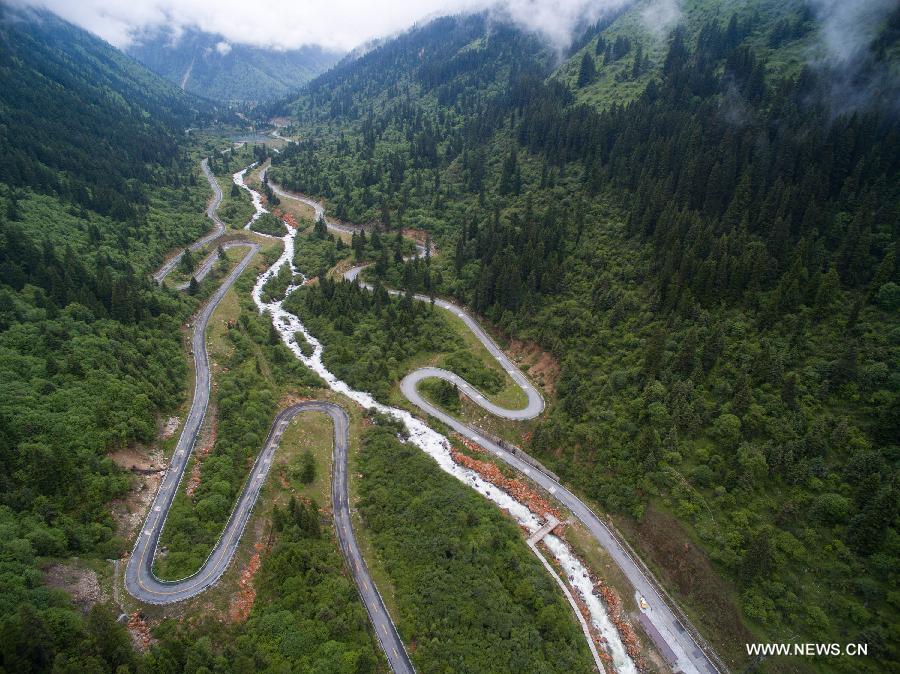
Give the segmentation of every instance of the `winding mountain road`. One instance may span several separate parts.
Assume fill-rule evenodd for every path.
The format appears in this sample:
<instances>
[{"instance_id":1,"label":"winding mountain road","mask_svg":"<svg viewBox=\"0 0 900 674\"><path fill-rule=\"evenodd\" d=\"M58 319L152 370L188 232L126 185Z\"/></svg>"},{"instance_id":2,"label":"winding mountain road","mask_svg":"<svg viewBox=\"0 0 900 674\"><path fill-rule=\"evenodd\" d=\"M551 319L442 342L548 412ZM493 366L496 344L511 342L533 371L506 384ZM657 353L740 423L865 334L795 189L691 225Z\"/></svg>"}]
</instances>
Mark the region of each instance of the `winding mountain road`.
<instances>
[{"instance_id":1,"label":"winding mountain road","mask_svg":"<svg viewBox=\"0 0 900 674\"><path fill-rule=\"evenodd\" d=\"M434 372L435 368L422 368L407 375L401 382L401 391L415 406L467 438L480 445L539 485L570 511L585 527L616 563L638 594L642 596L650 608L646 614L676 655L676 669L685 672L700 672L706 674L717 674L719 670L672 611L659 593L655 584L626 550L619 543L606 524L583 501L543 470L517 456L481 433L475 428L457 420L423 398L417 389L418 383L427 378L436 376L455 383L455 379L449 379L444 371ZM460 389L480 406L479 399L471 396L466 386ZM506 418L515 418L507 413Z\"/></svg>"},{"instance_id":2,"label":"winding mountain road","mask_svg":"<svg viewBox=\"0 0 900 674\"><path fill-rule=\"evenodd\" d=\"M165 521L200 431L208 407L211 381L206 343L206 329L214 310L236 280L249 264L259 248L257 243L247 242L248 252L218 288L196 317L192 337L195 371L194 393L191 406L165 475L136 541L125 570L125 587L132 596L147 603L164 604L173 603L196 595L212 585L221 577L231 560L255 499L249 502L245 500L247 489L258 491L253 472L268 471L268 464L255 464L249 481L218 542L199 571L190 577L174 582L162 581L153 574L152 568L154 556Z\"/></svg>"},{"instance_id":3,"label":"winding mountain road","mask_svg":"<svg viewBox=\"0 0 900 674\"><path fill-rule=\"evenodd\" d=\"M398 633L373 582L355 537L350 510L348 476L349 416L339 405L323 401L309 401L291 405L278 413L219 539L200 569L190 576L176 581L160 580L153 572L153 562L165 521L202 427L209 401L211 379L206 344L206 332L210 318L225 295L259 250L259 244L251 241L230 241L224 247L247 247L248 251L199 312L194 323L192 337L195 371L194 395L188 415L162 482L133 548L125 569L125 587L130 594L141 601L153 604L169 604L195 597L213 585L222 577L237 550L242 535L272 464L272 460L285 430L292 419L301 412L319 412L329 415L333 422L334 440L332 483L331 488L336 536L370 618L377 638L393 671L399 674L412 674L414 669ZM196 250L220 237L225 227L214 213L223 195L205 159L201 166L215 194L206 213L216 224L215 230L189 248ZM194 276L200 280L208 274L218 255L213 251ZM174 267L181 255L177 255L153 276L160 284Z\"/></svg>"},{"instance_id":4,"label":"winding mountain road","mask_svg":"<svg viewBox=\"0 0 900 674\"><path fill-rule=\"evenodd\" d=\"M186 249L196 252L211 242L222 236L226 228L225 223L217 216L217 210L223 198L223 194L220 186L209 166L207 157L201 161L201 168L215 194L207 207L206 214L214 223L213 230L190 245ZM186 252L182 250L164 263L153 275L155 281L160 284L165 278L176 266Z\"/></svg>"},{"instance_id":5,"label":"winding mountain road","mask_svg":"<svg viewBox=\"0 0 900 674\"><path fill-rule=\"evenodd\" d=\"M414 405L427 414L437 419L463 436L484 447L507 464L526 475L570 511L587 529L598 543L617 564L634 589L646 602L645 614L674 654L673 668L686 673L719 674L716 655L707 653L694 636L696 630L686 628L684 619L677 616L662 595L658 582L651 578L643 565L624 548L605 522L577 496L538 466L521 458L482 433L477 427L465 424L428 402L418 391L418 384L425 379L438 378L453 384L477 405L498 417L511 420L526 420L538 416L544 409L544 401L540 394L467 310L456 304L442 299L434 299L435 304L460 318L527 396L527 405L520 409L508 409L497 405L461 377L444 369L432 367L419 368L406 375L400 383L401 392ZM270 181L269 185L280 197L299 200L315 209L317 218L325 219L324 209L321 204L307 197L286 191ZM359 265L345 272L344 279L353 282L367 265ZM432 297L416 294L415 299L431 303ZM370 284L360 283L362 287L371 288ZM400 294L394 290L388 290L393 294Z\"/></svg>"},{"instance_id":6,"label":"winding mountain road","mask_svg":"<svg viewBox=\"0 0 900 674\"><path fill-rule=\"evenodd\" d=\"M460 318L528 397L528 404L520 409L508 409L498 406L457 374L435 367L423 367L410 372L400 382L401 393L418 408L465 437L482 446L509 465L527 476L550 494L575 516L615 561L638 594L643 597L649 608L646 615L672 649L678 659L676 665L681 671L715 674L720 671L664 600L654 583L629 552L622 547L605 522L580 499L557 480L534 464L524 460L482 433L478 428L459 421L425 399L418 391L418 383L430 378L438 378L453 384L474 403L498 417L513 420L527 420L537 416L544 410L544 401L535 388L481 327L475 318L459 305L436 298L435 304ZM359 265L345 272L344 278L353 282L367 265ZM416 293L414 299L430 303L430 297ZM360 282L361 286L371 290L373 286ZM388 290L391 294L400 295L397 290Z\"/></svg>"},{"instance_id":7,"label":"winding mountain road","mask_svg":"<svg viewBox=\"0 0 900 674\"><path fill-rule=\"evenodd\" d=\"M292 418L305 410L328 413L334 424L334 463L332 490L336 534L387 659L395 672L413 672L412 665L396 630L371 579L353 533L348 494L347 473L348 419L345 411L333 403L311 401L292 406L279 412L220 538L200 570L188 578L170 582L157 579L152 572L153 557L168 512L200 430L208 404L210 379L205 336L208 321L219 302L259 249L255 242L241 241L226 244L251 248L198 314L192 337L196 374L193 402L165 477L126 566L125 583L130 594L149 603L168 604L195 596L217 582L230 563L264 482L283 432ZM714 656L708 656L665 601L655 581L621 545L605 523L587 505L552 476L484 435L480 430L455 419L424 399L418 392L418 384L426 378L440 378L457 386L469 399L498 417L514 420L532 419L545 409L542 396L465 309L445 300L435 300L435 304L459 317L523 391L528 403L521 410L499 407L458 375L439 368L419 368L402 379L401 391L414 406L482 446L538 484L575 515L613 559L649 607L645 614L675 654L674 668L687 672L717 673ZM226 229L214 213L223 195L205 160L201 166L215 194L206 213L217 227L191 247L195 251L219 237ZM273 183L269 185L282 198L296 199L314 207L317 217L324 218L324 209L317 201L285 191ZM179 261L181 253L167 262L154 276L160 283ZM216 259L213 252L196 273L198 280L210 271ZM354 267L344 275L350 280L356 279L363 267ZM330 229L354 231L354 228L326 221ZM431 302L431 297L415 295L418 300Z\"/></svg>"},{"instance_id":8,"label":"winding mountain road","mask_svg":"<svg viewBox=\"0 0 900 674\"><path fill-rule=\"evenodd\" d=\"M270 188L277 196L297 201L311 207L314 211L316 220L322 219L329 230L349 234L357 233L368 230L363 226L334 221L327 218L322 203L302 194L289 191L267 178L268 164L260 174L260 179L268 184ZM416 249L420 255L425 255L425 246L415 241Z\"/></svg>"},{"instance_id":9,"label":"winding mountain road","mask_svg":"<svg viewBox=\"0 0 900 674\"><path fill-rule=\"evenodd\" d=\"M423 367L410 372L400 382L401 393L414 405L461 435L482 446L509 465L530 478L570 511L587 529L618 565L637 593L642 596L649 607L647 616L677 656L676 668L684 672L699 672L703 674L718 674L719 670L664 600L655 583L612 533L607 524L578 497L536 464L524 460L482 433L477 427L463 423L426 400L418 391L418 384L426 379L437 378L453 384L474 403L498 417L511 420L527 420L537 416L544 410L544 402L539 393L468 311L456 304L445 300L435 299L434 304L459 317L527 396L527 405L520 409L508 409L497 405L457 374L435 367ZM367 265L359 265L345 272L344 278L353 282ZM413 298L423 302L431 302L430 297L416 293ZM371 290L371 285L361 282L361 286ZM400 295L397 290L388 290L391 294Z\"/></svg>"}]
</instances>

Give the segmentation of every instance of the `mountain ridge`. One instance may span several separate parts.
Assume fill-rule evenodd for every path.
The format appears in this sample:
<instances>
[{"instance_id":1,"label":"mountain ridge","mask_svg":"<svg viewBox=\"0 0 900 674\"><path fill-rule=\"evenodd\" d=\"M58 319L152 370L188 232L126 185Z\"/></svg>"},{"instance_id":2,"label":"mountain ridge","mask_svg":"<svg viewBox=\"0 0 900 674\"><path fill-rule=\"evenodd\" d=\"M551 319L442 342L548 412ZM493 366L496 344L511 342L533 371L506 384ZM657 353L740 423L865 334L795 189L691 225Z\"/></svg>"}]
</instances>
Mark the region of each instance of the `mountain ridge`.
<instances>
[{"instance_id":1,"label":"mountain ridge","mask_svg":"<svg viewBox=\"0 0 900 674\"><path fill-rule=\"evenodd\" d=\"M220 35L187 28L179 36L167 29L151 29L136 34L124 51L184 90L213 100L243 104L257 103L289 94L320 73L335 64L344 54L314 45L310 45L291 50L273 49L231 42Z\"/></svg>"},{"instance_id":2,"label":"mountain ridge","mask_svg":"<svg viewBox=\"0 0 900 674\"><path fill-rule=\"evenodd\" d=\"M470 16L443 19L421 26L312 81L288 108L301 141L273 159L271 178L288 189L322 197L336 216L386 229L423 228L446 254L427 260L378 263L375 274L387 285L458 298L517 339L534 341L561 361L556 403L531 434L527 450L610 512L732 666L750 665L741 644L792 632L810 640L852 639L877 644L877 660L851 664L875 670L899 657L890 642L897 611L879 569L897 555L898 477L894 442L899 389L886 374L895 362L898 214L896 79L880 77L896 56L898 11L888 15L851 74L856 81L885 84L847 109L832 87L846 68L812 59L808 47L819 38L818 20L799 3L733 3L700 0L636 68L642 4L636 4L586 38L565 64L557 66L520 31ZM791 658L768 666L773 671L805 671L819 666ZM814 581L823 574L848 590L836 596ZM865 627L848 617L866 612Z\"/></svg>"}]
</instances>

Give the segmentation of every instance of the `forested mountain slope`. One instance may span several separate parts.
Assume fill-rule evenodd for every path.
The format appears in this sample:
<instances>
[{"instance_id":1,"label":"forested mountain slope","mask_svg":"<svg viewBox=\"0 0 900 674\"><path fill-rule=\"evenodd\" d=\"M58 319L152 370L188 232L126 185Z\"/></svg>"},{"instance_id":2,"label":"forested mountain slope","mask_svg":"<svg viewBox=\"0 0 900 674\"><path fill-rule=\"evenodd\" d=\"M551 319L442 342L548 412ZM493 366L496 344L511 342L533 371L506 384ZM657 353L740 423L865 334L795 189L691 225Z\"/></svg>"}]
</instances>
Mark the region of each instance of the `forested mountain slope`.
<instances>
[{"instance_id":1,"label":"forested mountain slope","mask_svg":"<svg viewBox=\"0 0 900 674\"><path fill-rule=\"evenodd\" d=\"M282 97L295 92L305 83L331 66L341 57L340 53L326 50L316 44L289 50L281 50L227 42L222 36L189 28L176 38L168 30L154 30L138 35L126 51L133 57L184 90L216 101L251 103Z\"/></svg>"},{"instance_id":2,"label":"forested mountain slope","mask_svg":"<svg viewBox=\"0 0 900 674\"><path fill-rule=\"evenodd\" d=\"M640 95L648 82L660 76L668 52L666 36L678 23L689 43L693 43L712 21L729 26L734 19L733 30L743 26L742 44L752 48L763 73L770 77L795 76L808 64L824 57L825 48L816 14L818 7L805 0L755 0L725 4L716 0L685 0L669 7L678 11L670 14L664 10L668 3L645 1L633 3L621 12L608 16L586 30L572 46L569 58L556 69L554 77L569 85L579 100L600 107L628 103ZM602 37L594 39L601 29Z\"/></svg>"},{"instance_id":3,"label":"forested mountain slope","mask_svg":"<svg viewBox=\"0 0 900 674\"><path fill-rule=\"evenodd\" d=\"M378 265L383 274L410 287L456 296L517 337L534 339L558 357L562 370L551 410L526 447L611 513L729 661L740 668L748 663L742 643L759 640L868 642L869 659L770 659L764 667L773 671L846 668L880 671L897 663L898 393L900 280L896 260L900 211L900 143L897 107L897 11L887 16L851 68L803 56L821 36L821 27L803 4L746 3L740 8L708 0L690 5L681 25L654 35L640 19L641 4L592 28L562 66L531 37L480 16L442 19L404 35L312 82L291 108L303 142L275 159L271 177L287 187L325 197L335 215L388 228L423 227L435 237L441 255L426 261Z\"/></svg>"},{"instance_id":4,"label":"forested mountain slope","mask_svg":"<svg viewBox=\"0 0 900 674\"><path fill-rule=\"evenodd\" d=\"M85 621L66 594L44 586L39 560L76 556L98 560L121 555L125 542L116 536L108 502L128 490L128 479L106 456L109 449L154 438L156 413L177 403L186 371L178 327L195 302L160 290L145 273L170 247L188 242L209 227L201 214L208 193L194 184L195 160L186 156L177 140L197 117L189 101L177 90L98 39L48 13L13 10L4 6L0 28L0 269L0 609L0 669L19 672L82 669L109 672L135 661L127 635L106 609L96 608Z\"/></svg>"},{"instance_id":5,"label":"forested mountain slope","mask_svg":"<svg viewBox=\"0 0 900 674\"><path fill-rule=\"evenodd\" d=\"M0 71L3 83L3 107L0 112L0 181L12 186L28 186L40 192L55 194L80 206L122 220L135 217L135 205L143 201L140 184L172 179L164 174L177 156L176 133L212 110L197 110L191 100L108 44L47 12L15 9L0 4Z\"/></svg>"}]
</instances>

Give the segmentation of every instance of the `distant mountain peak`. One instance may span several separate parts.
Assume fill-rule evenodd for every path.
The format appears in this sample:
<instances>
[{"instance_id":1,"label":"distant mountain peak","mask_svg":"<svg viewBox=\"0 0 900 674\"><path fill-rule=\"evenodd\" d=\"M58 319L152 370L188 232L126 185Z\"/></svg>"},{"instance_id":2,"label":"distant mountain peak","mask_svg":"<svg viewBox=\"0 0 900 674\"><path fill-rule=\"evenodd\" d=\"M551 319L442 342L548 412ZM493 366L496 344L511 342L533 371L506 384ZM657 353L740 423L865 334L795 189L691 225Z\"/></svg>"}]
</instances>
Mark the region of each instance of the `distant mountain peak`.
<instances>
[{"instance_id":1,"label":"distant mountain peak","mask_svg":"<svg viewBox=\"0 0 900 674\"><path fill-rule=\"evenodd\" d=\"M151 69L188 92L218 101L244 103L256 103L285 96L295 91L312 78L331 67L342 57L341 53L324 49L317 45L307 45L288 50L237 43L220 34L206 32L192 28L176 31L168 27L155 27L138 32L125 51Z\"/></svg>"}]
</instances>

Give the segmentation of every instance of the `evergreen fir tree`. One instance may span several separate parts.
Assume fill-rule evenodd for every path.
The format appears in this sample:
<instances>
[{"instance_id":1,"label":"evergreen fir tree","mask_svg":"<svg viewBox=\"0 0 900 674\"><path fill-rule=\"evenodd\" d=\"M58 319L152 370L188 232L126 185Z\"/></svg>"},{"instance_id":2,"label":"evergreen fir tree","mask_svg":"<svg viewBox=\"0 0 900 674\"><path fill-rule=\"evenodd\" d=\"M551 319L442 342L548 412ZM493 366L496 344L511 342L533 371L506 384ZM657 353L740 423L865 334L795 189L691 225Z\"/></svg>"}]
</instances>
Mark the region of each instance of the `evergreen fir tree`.
<instances>
[{"instance_id":1,"label":"evergreen fir tree","mask_svg":"<svg viewBox=\"0 0 900 674\"><path fill-rule=\"evenodd\" d=\"M577 82L577 86L581 88L591 83L596 75L596 68L592 56L586 51L581 62Z\"/></svg>"}]
</instances>

